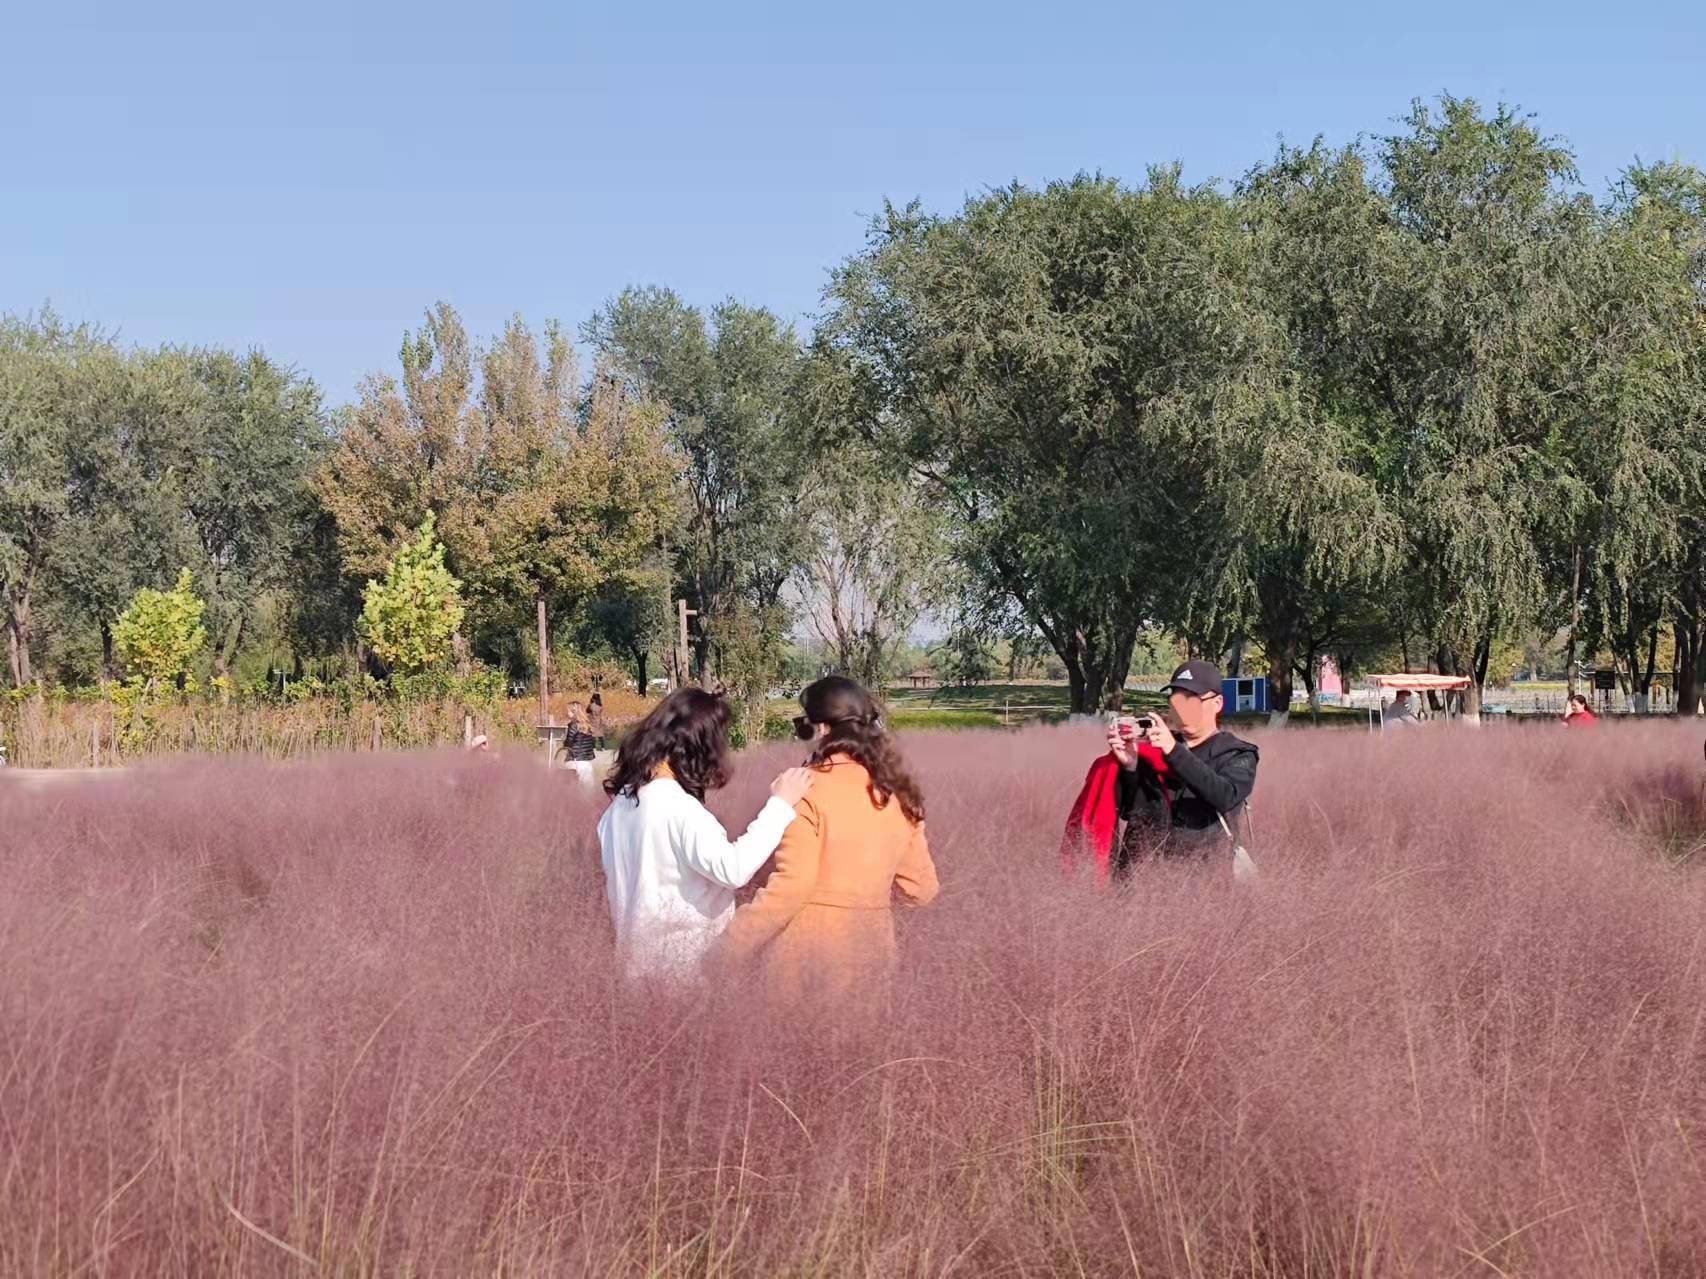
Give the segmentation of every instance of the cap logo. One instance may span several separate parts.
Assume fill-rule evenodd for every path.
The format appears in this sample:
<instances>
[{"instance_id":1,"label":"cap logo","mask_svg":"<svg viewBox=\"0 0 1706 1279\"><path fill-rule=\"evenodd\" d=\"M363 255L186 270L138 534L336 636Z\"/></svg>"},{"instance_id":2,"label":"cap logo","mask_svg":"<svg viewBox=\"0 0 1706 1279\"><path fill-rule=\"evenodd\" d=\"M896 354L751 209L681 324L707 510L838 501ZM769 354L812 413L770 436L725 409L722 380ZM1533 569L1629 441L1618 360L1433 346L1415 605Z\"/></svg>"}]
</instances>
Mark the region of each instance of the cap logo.
<instances>
[{"instance_id":1,"label":"cap logo","mask_svg":"<svg viewBox=\"0 0 1706 1279\"><path fill-rule=\"evenodd\" d=\"M1179 668L1172 678L1176 681L1191 677L1192 674L1187 666Z\"/></svg>"}]
</instances>

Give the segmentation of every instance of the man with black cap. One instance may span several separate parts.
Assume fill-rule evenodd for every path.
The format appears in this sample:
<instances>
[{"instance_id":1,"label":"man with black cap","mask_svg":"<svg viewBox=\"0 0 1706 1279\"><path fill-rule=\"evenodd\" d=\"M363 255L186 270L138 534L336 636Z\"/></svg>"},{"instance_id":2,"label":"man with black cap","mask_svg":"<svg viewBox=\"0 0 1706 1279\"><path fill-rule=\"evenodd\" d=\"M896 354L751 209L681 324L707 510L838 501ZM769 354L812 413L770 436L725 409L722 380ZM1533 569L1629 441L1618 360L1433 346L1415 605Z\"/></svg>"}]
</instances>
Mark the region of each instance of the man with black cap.
<instances>
[{"instance_id":1,"label":"man with black cap","mask_svg":"<svg viewBox=\"0 0 1706 1279\"><path fill-rule=\"evenodd\" d=\"M1235 833L1256 780L1258 748L1218 727L1223 704L1220 672L1210 663L1192 660L1177 669L1165 689L1177 731L1158 715L1120 721L1109 732L1109 746L1121 764L1118 793L1120 815L1127 823L1116 866L1122 872L1135 861L1153 858L1206 860L1219 853L1230 855L1233 845L1221 823Z\"/></svg>"}]
</instances>

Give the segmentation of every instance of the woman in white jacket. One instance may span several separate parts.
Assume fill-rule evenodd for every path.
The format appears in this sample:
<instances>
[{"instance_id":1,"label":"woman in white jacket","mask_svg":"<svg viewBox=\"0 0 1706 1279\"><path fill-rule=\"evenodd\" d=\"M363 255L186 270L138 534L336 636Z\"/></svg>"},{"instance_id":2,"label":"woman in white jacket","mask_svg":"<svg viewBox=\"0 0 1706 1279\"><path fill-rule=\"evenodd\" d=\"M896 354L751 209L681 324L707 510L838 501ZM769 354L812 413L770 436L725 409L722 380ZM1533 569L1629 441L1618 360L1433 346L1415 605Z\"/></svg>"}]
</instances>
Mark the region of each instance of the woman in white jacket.
<instances>
[{"instance_id":1,"label":"woman in white jacket","mask_svg":"<svg viewBox=\"0 0 1706 1279\"><path fill-rule=\"evenodd\" d=\"M787 770L773 782L770 798L742 836L733 840L702 802L707 791L726 785L730 774L729 711L724 699L691 687L669 695L624 739L605 789L613 800L598 824L603 869L621 965L626 976L692 980L704 956L733 916L735 890L745 885L773 853L811 785L812 775L805 769Z\"/></svg>"}]
</instances>

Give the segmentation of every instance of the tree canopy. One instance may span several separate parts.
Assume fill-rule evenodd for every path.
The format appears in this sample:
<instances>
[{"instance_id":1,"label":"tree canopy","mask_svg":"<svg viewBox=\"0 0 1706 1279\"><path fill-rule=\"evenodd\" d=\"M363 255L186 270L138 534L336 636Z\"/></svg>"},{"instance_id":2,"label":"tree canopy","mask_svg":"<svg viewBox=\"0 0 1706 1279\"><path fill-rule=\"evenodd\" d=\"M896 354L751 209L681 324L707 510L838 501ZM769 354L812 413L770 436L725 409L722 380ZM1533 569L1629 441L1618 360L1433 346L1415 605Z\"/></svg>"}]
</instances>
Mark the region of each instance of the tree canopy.
<instances>
[{"instance_id":1,"label":"tree canopy","mask_svg":"<svg viewBox=\"0 0 1706 1279\"><path fill-rule=\"evenodd\" d=\"M1518 110L1448 96L1415 104L1385 135L1281 147L1234 182L1187 183L1180 163L1152 166L1136 182L1096 173L988 188L950 211L886 204L861 248L832 268L810 332L742 300L701 308L662 286L624 289L580 327L585 366L563 326L514 318L488 339L472 335L449 303L436 304L348 405L329 410L313 380L258 351L130 346L49 312L0 320L0 609L12 685L89 682L120 673L115 627L131 603L187 587L204 606L206 673L360 657L359 636L399 671L447 659L529 675L544 638L627 668L641 687L675 650L675 599L693 609L692 674L759 702L780 676L789 633L820 640L827 664L876 684L892 676L922 621L951 637L937 652L960 680L987 670L999 640L1013 667L1047 649L1083 712L1120 703L1137 645L1266 666L1279 714L1329 658L1346 674L1391 662L1470 676L1472 713L1484 687L1560 639L1571 672L1609 661L1636 700L1669 676L1692 713L1706 672L1706 176L1684 163L1632 164L1608 192L1584 191L1569 147ZM430 584L432 626L404 644L382 575Z\"/></svg>"}]
</instances>

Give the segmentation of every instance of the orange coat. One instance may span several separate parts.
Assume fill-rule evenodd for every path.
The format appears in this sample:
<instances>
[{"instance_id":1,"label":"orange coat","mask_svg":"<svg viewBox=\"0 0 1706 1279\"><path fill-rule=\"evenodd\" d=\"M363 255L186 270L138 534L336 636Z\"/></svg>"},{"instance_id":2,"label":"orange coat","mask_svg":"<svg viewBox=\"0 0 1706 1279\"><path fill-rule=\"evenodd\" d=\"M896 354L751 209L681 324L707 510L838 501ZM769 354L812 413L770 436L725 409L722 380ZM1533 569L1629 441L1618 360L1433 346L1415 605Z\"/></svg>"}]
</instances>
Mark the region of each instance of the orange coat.
<instances>
[{"instance_id":1,"label":"orange coat","mask_svg":"<svg viewBox=\"0 0 1706 1279\"><path fill-rule=\"evenodd\" d=\"M811 793L802 801L775 854L775 870L751 903L738 909L724 937L728 955L737 961L759 957L771 997L787 999L806 996L835 998L879 993L897 957L891 901L895 890L914 904L928 904L938 893L938 881L922 824L914 827L893 797L880 809L869 796L870 774L858 762L838 757L819 769Z\"/></svg>"}]
</instances>

